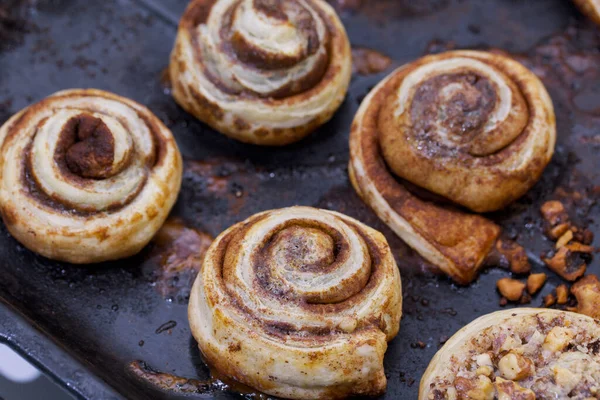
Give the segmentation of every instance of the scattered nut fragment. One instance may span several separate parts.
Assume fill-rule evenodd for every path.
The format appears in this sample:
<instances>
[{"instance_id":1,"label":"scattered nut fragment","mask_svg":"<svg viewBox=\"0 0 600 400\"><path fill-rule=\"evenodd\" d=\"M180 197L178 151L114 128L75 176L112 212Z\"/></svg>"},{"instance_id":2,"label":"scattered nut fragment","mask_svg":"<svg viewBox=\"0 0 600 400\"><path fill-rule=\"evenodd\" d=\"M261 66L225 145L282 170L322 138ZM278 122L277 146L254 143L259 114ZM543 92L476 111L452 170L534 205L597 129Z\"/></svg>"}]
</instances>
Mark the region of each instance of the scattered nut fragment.
<instances>
[{"instance_id":1,"label":"scattered nut fragment","mask_svg":"<svg viewBox=\"0 0 600 400\"><path fill-rule=\"evenodd\" d=\"M536 400L535 393L531 390L523 387L512 381L497 377L495 381L495 386L498 393L498 400Z\"/></svg>"},{"instance_id":2,"label":"scattered nut fragment","mask_svg":"<svg viewBox=\"0 0 600 400\"><path fill-rule=\"evenodd\" d=\"M544 219L553 227L554 227L562 223L568 223L569 219L568 215L564 206L560 201L552 200L554 201L547 201L542 205L540 210Z\"/></svg>"},{"instance_id":3,"label":"scattered nut fragment","mask_svg":"<svg viewBox=\"0 0 600 400\"><path fill-rule=\"evenodd\" d=\"M519 298L519 303L522 304L526 304L530 303L532 298L531 297L526 291L524 291L520 299Z\"/></svg>"},{"instance_id":4,"label":"scattered nut fragment","mask_svg":"<svg viewBox=\"0 0 600 400\"><path fill-rule=\"evenodd\" d=\"M577 242L573 242L563 246L566 247L570 252L585 253L590 254L594 252L594 247Z\"/></svg>"},{"instance_id":5,"label":"scattered nut fragment","mask_svg":"<svg viewBox=\"0 0 600 400\"><path fill-rule=\"evenodd\" d=\"M547 237L548 235L550 239L556 240L562 236L568 231L570 227L570 223L562 223L548 230L547 231Z\"/></svg>"},{"instance_id":6,"label":"scattered nut fragment","mask_svg":"<svg viewBox=\"0 0 600 400\"><path fill-rule=\"evenodd\" d=\"M507 278L502 278L497 281L497 287L500 293L506 298L511 301L518 301L521 297L526 285L518 280Z\"/></svg>"},{"instance_id":7,"label":"scattered nut fragment","mask_svg":"<svg viewBox=\"0 0 600 400\"><path fill-rule=\"evenodd\" d=\"M536 273L528 276L527 281L527 289L528 293L532 295L538 292L544 284L546 282L547 276L545 273Z\"/></svg>"},{"instance_id":8,"label":"scattered nut fragment","mask_svg":"<svg viewBox=\"0 0 600 400\"><path fill-rule=\"evenodd\" d=\"M501 375L508 380L521 380L533 375L535 369L534 364L530 359L511 351L502 357L498 363L498 368Z\"/></svg>"},{"instance_id":9,"label":"scattered nut fragment","mask_svg":"<svg viewBox=\"0 0 600 400\"><path fill-rule=\"evenodd\" d=\"M562 305L562 304L566 304L568 299L568 291L569 293L567 286L564 284L562 284L556 287L556 303Z\"/></svg>"},{"instance_id":10,"label":"scattered nut fragment","mask_svg":"<svg viewBox=\"0 0 600 400\"><path fill-rule=\"evenodd\" d=\"M454 385L457 391L458 398L462 399L485 400L494 400L494 387L491 380L487 376L479 375L476 380L469 379L462 377L455 378Z\"/></svg>"},{"instance_id":11,"label":"scattered nut fragment","mask_svg":"<svg viewBox=\"0 0 600 400\"><path fill-rule=\"evenodd\" d=\"M573 233L571 230L567 230L564 234L560 236L556 243L556 249L559 249L564 246L568 244L573 238Z\"/></svg>"},{"instance_id":12,"label":"scattered nut fragment","mask_svg":"<svg viewBox=\"0 0 600 400\"><path fill-rule=\"evenodd\" d=\"M496 243L496 250L500 255L504 263L508 265L512 273L521 274L528 273L531 268L525 249L514 241L498 239Z\"/></svg>"},{"instance_id":13,"label":"scattered nut fragment","mask_svg":"<svg viewBox=\"0 0 600 400\"><path fill-rule=\"evenodd\" d=\"M559 326L556 326L550 330L545 339L542 348L545 350L555 352L563 350L569 343L574 336L574 332L567 328Z\"/></svg>"},{"instance_id":14,"label":"scattered nut fragment","mask_svg":"<svg viewBox=\"0 0 600 400\"><path fill-rule=\"evenodd\" d=\"M593 232L588 229L584 229L574 233L574 240L578 242L580 242L586 245L590 245L593 242L594 236Z\"/></svg>"},{"instance_id":15,"label":"scattered nut fragment","mask_svg":"<svg viewBox=\"0 0 600 400\"><path fill-rule=\"evenodd\" d=\"M571 292L576 298L578 303L575 311L582 314L598 319L600 318L600 282L596 275L590 274L580 280L571 287Z\"/></svg>"},{"instance_id":16,"label":"scattered nut fragment","mask_svg":"<svg viewBox=\"0 0 600 400\"><path fill-rule=\"evenodd\" d=\"M585 273L587 265L573 252L566 247L561 247L552 258L544 258L543 261L547 264L550 269L568 281L574 281L581 277Z\"/></svg>"},{"instance_id":17,"label":"scattered nut fragment","mask_svg":"<svg viewBox=\"0 0 600 400\"><path fill-rule=\"evenodd\" d=\"M544 307L549 307L555 304L556 302L556 297L551 293L550 293L544 297L543 302Z\"/></svg>"}]
</instances>

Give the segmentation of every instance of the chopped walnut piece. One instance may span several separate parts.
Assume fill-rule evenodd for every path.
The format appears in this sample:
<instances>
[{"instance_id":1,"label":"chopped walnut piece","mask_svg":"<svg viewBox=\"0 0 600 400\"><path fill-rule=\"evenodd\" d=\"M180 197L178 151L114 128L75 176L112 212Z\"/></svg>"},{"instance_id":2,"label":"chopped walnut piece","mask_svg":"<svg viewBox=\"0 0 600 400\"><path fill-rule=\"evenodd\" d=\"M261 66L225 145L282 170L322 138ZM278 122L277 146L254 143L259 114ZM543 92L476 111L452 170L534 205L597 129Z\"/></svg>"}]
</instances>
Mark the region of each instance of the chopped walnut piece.
<instances>
[{"instance_id":1,"label":"chopped walnut piece","mask_svg":"<svg viewBox=\"0 0 600 400\"><path fill-rule=\"evenodd\" d=\"M558 326L551 329L547 335L542 346L544 350L555 352L562 351L570 342L574 335L573 331L564 327Z\"/></svg>"},{"instance_id":2,"label":"chopped walnut piece","mask_svg":"<svg viewBox=\"0 0 600 400\"><path fill-rule=\"evenodd\" d=\"M541 207L541 212L544 219L553 227L559 224L568 222L569 218L565 208L563 204L559 201L546 201Z\"/></svg>"},{"instance_id":3,"label":"chopped walnut piece","mask_svg":"<svg viewBox=\"0 0 600 400\"><path fill-rule=\"evenodd\" d=\"M502 258L504 263L508 265L513 273L522 274L529 272L531 267L524 248L514 241L498 239L496 243L496 249Z\"/></svg>"},{"instance_id":4,"label":"chopped walnut piece","mask_svg":"<svg viewBox=\"0 0 600 400\"><path fill-rule=\"evenodd\" d=\"M594 252L594 247L577 242L573 242L571 243L570 243L565 246L569 251L574 252L583 253L587 253L589 254Z\"/></svg>"},{"instance_id":5,"label":"chopped walnut piece","mask_svg":"<svg viewBox=\"0 0 600 400\"><path fill-rule=\"evenodd\" d=\"M498 400L535 400L536 398L535 393L531 390L523 387L512 381L497 377L495 381L495 386L498 393Z\"/></svg>"},{"instance_id":6,"label":"chopped walnut piece","mask_svg":"<svg viewBox=\"0 0 600 400\"><path fill-rule=\"evenodd\" d=\"M513 349L515 349L521 346L522 344L520 338L512 336L508 336L501 341L503 342L496 344L499 346L498 349L500 352L509 351Z\"/></svg>"},{"instance_id":7,"label":"chopped walnut piece","mask_svg":"<svg viewBox=\"0 0 600 400\"><path fill-rule=\"evenodd\" d=\"M556 303L559 304L566 304L568 299L568 289L566 285L562 284L556 287Z\"/></svg>"},{"instance_id":8,"label":"chopped walnut piece","mask_svg":"<svg viewBox=\"0 0 600 400\"><path fill-rule=\"evenodd\" d=\"M570 251L567 247L561 247L552 258L544 258L543 261L547 264L550 269L568 281L574 281L583 276L586 270L586 264L575 253Z\"/></svg>"},{"instance_id":9,"label":"chopped walnut piece","mask_svg":"<svg viewBox=\"0 0 600 400\"><path fill-rule=\"evenodd\" d=\"M578 303L576 308L576 312L598 319L600 318L600 282L597 276L590 274L580 280L571 287L571 292L576 298Z\"/></svg>"},{"instance_id":10,"label":"chopped walnut piece","mask_svg":"<svg viewBox=\"0 0 600 400\"><path fill-rule=\"evenodd\" d=\"M534 363L528 358L527 358L512 351L502 357L498 363L498 368L501 375L505 378L511 380L522 380L532 375L535 370Z\"/></svg>"},{"instance_id":11,"label":"chopped walnut piece","mask_svg":"<svg viewBox=\"0 0 600 400\"><path fill-rule=\"evenodd\" d=\"M579 373L573 372L566 368L559 366L554 366L553 369L554 374L554 378L556 382L560 387L564 388L567 393L577 386L583 376Z\"/></svg>"},{"instance_id":12,"label":"chopped walnut piece","mask_svg":"<svg viewBox=\"0 0 600 400\"><path fill-rule=\"evenodd\" d=\"M556 302L556 297L551 293L550 293L544 297L543 302L544 307L549 307L555 304Z\"/></svg>"},{"instance_id":13,"label":"chopped walnut piece","mask_svg":"<svg viewBox=\"0 0 600 400\"><path fill-rule=\"evenodd\" d=\"M545 273L534 273L536 274L531 274L527 279L527 289L528 293L532 295L538 292L544 284L546 282L547 276Z\"/></svg>"},{"instance_id":14,"label":"chopped walnut piece","mask_svg":"<svg viewBox=\"0 0 600 400\"><path fill-rule=\"evenodd\" d=\"M568 231L570 227L570 223L562 223L552 228L547 231L547 237L548 235L550 239L556 240L562 236Z\"/></svg>"},{"instance_id":15,"label":"chopped walnut piece","mask_svg":"<svg viewBox=\"0 0 600 400\"><path fill-rule=\"evenodd\" d=\"M497 281L497 287L500 293L506 298L511 301L516 301L520 299L524 289L526 285L518 280L507 278L502 278Z\"/></svg>"},{"instance_id":16,"label":"chopped walnut piece","mask_svg":"<svg viewBox=\"0 0 600 400\"><path fill-rule=\"evenodd\" d=\"M526 304L530 303L532 298L531 297L528 293L524 291L520 299L519 298L519 303L522 304Z\"/></svg>"},{"instance_id":17,"label":"chopped walnut piece","mask_svg":"<svg viewBox=\"0 0 600 400\"><path fill-rule=\"evenodd\" d=\"M567 230L564 234L560 236L556 243L556 249L559 249L564 246L568 244L573 238L573 233L571 230Z\"/></svg>"},{"instance_id":18,"label":"chopped walnut piece","mask_svg":"<svg viewBox=\"0 0 600 400\"><path fill-rule=\"evenodd\" d=\"M485 400L494 400L494 387L491 380L487 376L479 375L476 380L473 380L461 377L457 377L454 382L454 385L457 391L458 397L460 399Z\"/></svg>"}]
</instances>

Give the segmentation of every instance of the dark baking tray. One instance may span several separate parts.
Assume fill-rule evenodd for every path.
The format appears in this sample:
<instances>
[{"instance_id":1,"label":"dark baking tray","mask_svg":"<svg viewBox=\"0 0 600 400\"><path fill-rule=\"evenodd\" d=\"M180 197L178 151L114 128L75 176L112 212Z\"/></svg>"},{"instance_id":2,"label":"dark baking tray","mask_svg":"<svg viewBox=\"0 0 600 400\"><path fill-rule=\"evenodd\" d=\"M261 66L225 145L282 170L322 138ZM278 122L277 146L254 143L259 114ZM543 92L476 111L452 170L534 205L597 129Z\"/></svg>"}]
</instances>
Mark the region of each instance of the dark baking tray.
<instances>
[{"instance_id":1,"label":"dark baking tray","mask_svg":"<svg viewBox=\"0 0 600 400\"><path fill-rule=\"evenodd\" d=\"M395 61L387 71L369 76L354 75L347 98L333 120L303 142L283 148L261 148L237 143L217 134L181 110L170 97L161 79L176 33L176 23L188 1L184 0L0 0L0 123L21 108L62 88L93 87L109 90L146 104L173 130L186 162L182 191L173 214L182 217L187 224L214 235L258 211L299 204L339 210L383 231L391 245L403 275L404 315L399 336L391 342L385 360L388 385L386 399L416 399L420 376L444 339L477 316L500 308L494 282L509 272L491 268L470 286L461 287L434 273L359 200L347 178L348 134L353 115L368 90L394 67L427 53L453 48L500 48L515 55L542 77L553 98L557 116L558 142L555 156L540 182L524 197L504 211L489 216L528 249L535 270L543 270L538 255L553 245L543 238L538 206L545 200L577 191L582 195L568 198L572 215L598 235L597 205L600 164L600 32L566 0L395 0L340 0L336 1L353 45L382 51ZM173 398L181 395L136 378L127 371L130 361L142 360L157 370L184 377L206 379L210 373L202 362L187 324L186 285L177 286L171 296L162 296L157 289L161 275L149 248L136 257L103 265L82 267L53 262L29 252L12 239L2 225L0 231L0 337L22 353L79 397L92 399L129 398ZM233 392L216 390L187 396L220 399L240 397ZM553 275L541 293L532 298L535 305L560 282ZM156 334L157 329L171 320L171 328ZM598 272L598 261L593 261L589 271Z\"/></svg>"}]
</instances>

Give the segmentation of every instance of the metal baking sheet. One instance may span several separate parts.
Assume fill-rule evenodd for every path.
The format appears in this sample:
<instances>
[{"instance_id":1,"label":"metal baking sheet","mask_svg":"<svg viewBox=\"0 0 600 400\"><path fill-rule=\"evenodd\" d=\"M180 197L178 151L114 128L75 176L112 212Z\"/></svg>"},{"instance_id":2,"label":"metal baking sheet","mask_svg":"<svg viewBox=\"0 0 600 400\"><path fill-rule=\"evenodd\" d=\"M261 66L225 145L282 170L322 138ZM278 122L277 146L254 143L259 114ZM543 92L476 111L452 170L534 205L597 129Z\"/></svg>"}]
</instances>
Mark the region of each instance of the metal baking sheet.
<instances>
[{"instance_id":1,"label":"metal baking sheet","mask_svg":"<svg viewBox=\"0 0 600 400\"><path fill-rule=\"evenodd\" d=\"M555 156L540 182L524 197L504 211L489 215L529 251L534 271L544 270L538 255L553 245L543 237L538 208L544 200L565 196L573 217L599 235L598 206L600 159L600 30L584 18L568 0L425 0L335 1L353 45L382 52L394 61L386 71L369 75L354 74L346 101L331 122L302 142L281 149L263 148L237 143L212 131L179 108L169 94L162 78L176 33L176 24L188 0L0 0L0 123L21 108L62 88L93 87L112 91L146 104L174 133L186 161L182 191L173 213L188 225L214 236L234 223L262 210L300 204L342 211L382 231L389 240L401 270L404 293L404 315L399 336L390 343L385 359L388 388L385 399L415 399L420 378L431 358L447 337L477 316L500 308L494 282L509 272L498 268L486 271L470 286L460 287L433 272L418 256L394 235L354 193L347 176L349 126L360 102L371 88L394 67L425 54L455 48L501 49L512 54L540 75L551 94L557 114L558 142ZM209 371L202 361L187 324L187 280L175 281L160 270L151 246L136 257L112 263L81 267L50 261L25 250L0 226L0 338L19 350L78 397L91 399L132 398L175 398L183 394L161 388L128 372L131 361L141 360L153 369L185 378L209 379ZM208 385L207 393L187 393L188 398L239 399L238 393ZM532 301L534 306L560 282L552 273L550 281ZM598 261L593 261L588 270L599 273Z\"/></svg>"}]
</instances>

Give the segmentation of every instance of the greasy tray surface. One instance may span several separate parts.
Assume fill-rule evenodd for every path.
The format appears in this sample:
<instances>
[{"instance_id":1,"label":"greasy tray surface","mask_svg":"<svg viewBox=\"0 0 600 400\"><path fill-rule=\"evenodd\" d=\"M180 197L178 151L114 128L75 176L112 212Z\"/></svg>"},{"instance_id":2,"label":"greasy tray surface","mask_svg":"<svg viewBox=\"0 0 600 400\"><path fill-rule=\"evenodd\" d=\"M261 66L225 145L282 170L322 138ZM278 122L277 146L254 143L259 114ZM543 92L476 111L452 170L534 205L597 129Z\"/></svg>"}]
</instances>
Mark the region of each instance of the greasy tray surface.
<instances>
[{"instance_id":1,"label":"greasy tray surface","mask_svg":"<svg viewBox=\"0 0 600 400\"><path fill-rule=\"evenodd\" d=\"M393 249L402 273L405 302L400 334L391 342L385 359L388 387L385 399L416 398L419 379L443 340L477 316L499 309L495 281L508 272L493 268L468 287L458 287L445 278L426 271L425 264L384 225L353 192L347 177L349 127L360 100L388 71L368 76L354 75L347 98L333 120L308 139L282 149L259 148L236 143L210 130L177 107L161 80L175 36L176 23L188 0L0 0L0 123L32 101L37 101L57 90L72 87L95 87L112 91L144 103L173 130L186 161L182 192L173 213L189 224L214 236L230 225L262 210L298 204L330 208L357 218L384 233ZM558 125L557 153L540 182L522 200L491 217L530 251L535 271L544 269L539 263L539 254L552 246L543 236L538 210L541 203L554 197L556 189L578 190L585 195L576 205L577 217L599 236L595 199L600 191L599 127L600 121L600 31L582 17L568 0L523 1L431 0L426 1L384 0L354 11L348 7L361 1L337 1L347 8L340 12L353 45L383 51L394 60L392 68L426 53L451 48L501 48L516 55L542 77L555 103ZM189 378L207 379L209 372L201 360L187 323L186 287L178 286L169 295L161 295L159 266L149 258L150 249L133 258L100 266L78 267L45 260L24 249L0 227L0 299L8 308L0 306L0 335L27 354L78 394L98 398L110 398L109 389L98 395L99 383L79 363L126 398L156 398L176 396L136 379L126 372L129 362L141 359L157 370ZM67 360L41 338L29 335L14 314L22 316L78 361ZM533 307L560 282L551 273L552 279L532 301ZM195 397L223 399L238 397L233 393L217 391ZM597 259L590 266L591 273L600 273ZM170 320L171 329L155 332Z\"/></svg>"}]
</instances>

